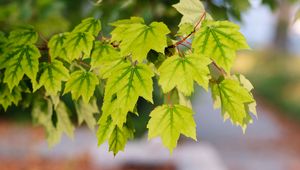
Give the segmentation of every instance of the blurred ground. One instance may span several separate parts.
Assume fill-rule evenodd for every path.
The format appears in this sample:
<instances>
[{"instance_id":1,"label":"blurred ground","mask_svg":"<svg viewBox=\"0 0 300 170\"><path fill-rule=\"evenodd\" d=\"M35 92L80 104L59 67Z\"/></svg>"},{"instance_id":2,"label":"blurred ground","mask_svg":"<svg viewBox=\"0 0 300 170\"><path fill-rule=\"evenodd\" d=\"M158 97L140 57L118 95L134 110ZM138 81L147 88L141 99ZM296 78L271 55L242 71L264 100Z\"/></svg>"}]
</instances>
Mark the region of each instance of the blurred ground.
<instances>
[{"instance_id":1,"label":"blurred ground","mask_svg":"<svg viewBox=\"0 0 300 170\"><path fill-rule=\"evenodd\" d=\"M197 95L194 104L194 109L197 110L197 118L199 121L198 131L199 135L203 140L212 144L218 151L227 168L231 170L251 170L255 169L262 170L295 170L300 168L300 162L298 161L300 158L300 137L298 133L300 129L299 124L290 120L278 113L278 111L261 100L258 100L258 105L257 109L259 115L257 120L254 120L253 124L249 125L245 135L242 135L242 130L239 128L232 125L228 121L223 124L221 122L223 121L218 110L212 110L212 103L210 98L207 94ZM206 97L198 97L204 95Z\"/></svg>"},{"instance_id":2,"label":"blurred ground","mask_svg":"<svg viewBox=\"0 0 300 170\"><path fill-rule=\"evenodd\" d=\"M174 154L170 157L168 151L160 146L162 145L156 141L150 143L143 140L129 143L126 148L126 152L121 153L114 159L111 153L107 153L107 146L97 148L96 138L90 131L84 128L77 130L74 142L64 136L60 144L52 149L48 148L44 138L43 130L26 124L17 124L10 122L0 122L0 136L5 136L0 142L0 170L26 170L53 169L57 170L80 169L103 170L127 170L127 169L171 170L175 169L182 170L241 170L239 169L248 170L296 170L300 169L300 137L299 133L300 129L300 125L284 117L273 107L261 100L258 100L258 109L259 117L253 124L249 126L245 135L243 135L241 129L231 125L229 121L224 123L218 110L213 110L210 95L198 90L193 103L194 108L197 114L195 116L197 121L198 138L200 142L196 143L191 141L182 140L180 147L175 150Z\"/></svg>"}]
</instances>

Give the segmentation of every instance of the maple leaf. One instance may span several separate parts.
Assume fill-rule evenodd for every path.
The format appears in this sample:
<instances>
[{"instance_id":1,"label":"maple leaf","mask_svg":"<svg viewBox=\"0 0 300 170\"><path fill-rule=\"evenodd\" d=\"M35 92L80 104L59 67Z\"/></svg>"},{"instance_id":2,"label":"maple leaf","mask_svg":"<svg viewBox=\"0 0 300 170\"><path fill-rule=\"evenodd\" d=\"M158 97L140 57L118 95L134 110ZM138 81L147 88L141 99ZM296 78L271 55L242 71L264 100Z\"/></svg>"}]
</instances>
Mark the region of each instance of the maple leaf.
<instances>
[{"instance_id":1,"label":"maple leaf","mask_svg":"<svg viewBox=\"0 0 300 170\"><path fill-rule=\"evenodd\" d=\"M61 87L62 81L67 81L69 78L69 73L68 69L64 67L63 63L57 60L54 60L50 63L45 63L43 64L41 69L42 71L39 81L39 86L44 86L45 88L45 89L49 95L56 95L60 90L61 92Z\"/></svg>"},{"instance_id":2,"label":"maple leaf","mask_svg":"<svg viewBox=\"0 0 300 170\"><path fill-rule=\"evenodd\" d=\"M64 45L67 39L67 36L70 34L68 33L62 33L55 35L51 37L50 41L48 42L49 52L50 55L52 59L56 59L54 58L59 57L66 60L67 58L67 51L64 47Z\"/></svg>"},{"instance_id":3,"label":"maple leaf","mask_svg":"<svg viewBox=\"0 0 300 170\"><path fill-rule=\"evenodd\" d=\"M176 147L180 134L182 134L195 140L196 140L196 125L193 116L193 112L190 108L180 105L163 105L154 109L150 114L150 119L148 123L147 128L149 129L148 138L151 139L158 136L161 137L163 143L170 151L172 154L172 150Z\"/></svg>"},{"instance_id":4,"label":"maple leaf","mask_svg":"<svg viewBox=\"0 0 300 170\"><path fill-rule=\"evenodd\" d=\"M116 125L112 132L111 136L110 136L108 141L109 143L109 151L112 151L115 156L119 151L123 151L125 147L126 143L128 139L132 139L133 137L133 131L127 127L125 126L124 126L121 128L117 126Z\"/></svg>"},{"instance_id":5,"label":"maple leaf","mask_svg":"<svg viewBox=\"0 0 300 170\"><path fill-rule=\"evenodd\" d=\"M8 39L8 46L14 46L26 44L31 44L35 43L38 39L38 33L34 30L33 26L29 25L25 25L25 26L18 27L18 28L10 32Z\"/></svg>"},{"instance_id":6,"label":"maple leaf","mask_svg":"<svg viewBox=\"0 0 300 170\"><path fill-rule=\"evenodd\" d=\"M181 21L179 25L187 24L188 23L194 25L200 20L201 16L205 13L205 9L203 3L199 0L180 0L180 2L172 6L183 15L181 19ZM208 14L205 15L208 15L207 17L211 18Z\"/></svg>"},{"instance_id":7,"label":"maple leaf","mask_svg":"<svg viewBox=\"0 0 300 170\"><path fill-rule=\"evenodd\" d=\"M5 63L6 63L6 69L4 75L4 82L7 83L7 84L11 91L15 86L17 86L25 74L33 81L36 81L36 75L38 71L38 66L39 62L38 60L41 56L39 51L34 45L28 44L26 45L21 45L14 48L13 49L7 56Z\"/></svg>"},{"instance_id":8,"label":"maple leaf","mask_svg":"<svg viewBox=\"0 0 300 170\"><path fill-rule=\"evenodd\" d=\"M195 51L195 53L200 53L209 57L216 62L217 65L225 69L226 72L229 72L231 68L236 55L236 51L242 49L248 49L249 47L243 35L239 31L239 26L235 24L228 21L206 21L202 23L200 30L195 33L195 36L192 42L192 47Z\"/></svg>"},{"instance_id":9,"label":"maple leaf","mask_svg":"<svg viewBox=\"0 0 300 170\"><path fill-rule=\"evenodd\" d=\"M116 68L114 70L113 74L109 77L107 81L104 99L104 103L102 109L103 113L107 115L111 115L113 120L117 124L121 127L126 120L127 112L132 111L133 113L134 108L139 96L140 96L151 102L152 102L152 97L153 85L152 78L154 75L153 71L145 64L141 64L133 65L130 63L122 63Z\"/></svg>"},{"instance_id":10,"label":"maple leaf","mask_svg":"<svg viewBox=\"0 0 300 170\"><path fill-rule=\"evenodd\" d=\"M99 84L99 80L95 74L91 72L82 70L79 70L74 72L70 75L70 79L67 82L65 86L64 94L68 92L71 92L72 96L73 99L76 100L81 96L82 96L84 102L87 103L88 103L90 99L93 95L96 85Z\"/></svg>"},{"instance_id":11,"label":"maple leaf","mask_svg":"<svg viewBox=\"0 0 300 170\"><path fill-rule=\"evenodd\" d=\"M167 39L166 35L170 33L170 32L166 25L161 22L152 22L149 26L142 23L131 22L129 23L121 23L115 24L116 28L111 33L112 37L112 41L121 41L119 46L121 50L122 55L125 56L131 54L134 61L136 60L140 62L146 59L148 53L151 49L159 52L164 53L165 46L167 48Z\"/></svg>"},{"instance_id":12,"label":"maple leaf","mask_svg":"<svg viewBox=\"0 0 300 170\"><path fill-rule=\"evenodd\" d=\"M248 124L252 122L252 119L250 115L246 106L247 104L255 102L254 101L253 97L250 93L246 88L242 86L238 80L230 79L225 79L219 83L212 83L211 86L212 95L214 100L214 106L215 108L219 108L221 107L222 114L224 118L224 120L229 119L230 119L233 124L241 126L243 130L245 130Z\"/></svg>"},{"instance_id":13,"label":"maple leaf","mask_svg":"<svg viewBox=\"0 0 300 170\"><path fill-rule=\"evenodd\" d=\"M78 116L78 121L79 125L83 123L84 120L89 127L93 132L96 124L96 120L94 116L95 113L99 113L99 110L97 105L96 100L94 97L88 104L86 103L81 99L78 101L73 104L75 104L75 108Z\"/></svg>"},{"instance_id":14,"label":"maple leaf","mask_svg":"<svg viewBox=\"0 0 300 170\"><path fill-rule=\"evenodd\" d=\"M74 32L69 34L68 35L66 41L63 47L65 50L66 48L66 60L69 61L69 62L74 60L75 59L81 58L85 56L89 56L93 47L93 43L95 38L91 33L85 32Z\"/></svg>"},{"instance_id":15,"label":"maple leaf","mask_svg":"<svg viewBox=\"0 0 300 170\"><path fill-rule=\"evenodd\" d=\"M96 19L92 17L88 18L87 18L81 21L81 23L74 28L72 32L88 32L94 35L95 36L97 36L99 33L101 29L101 23L99 19Z\"/></svg>"},{"instance_id":16,"label":"maple leaf","mask_svg":"<svg viewBox=\"0 0 300 170\"><path fill-rule=\"evenodd\" d=\"M204 56L199 56L193 53L192 53L185 56L186 57L181 57L178 55L173 56L165 60L158 70L160 74L159 84L160 84L164 92L165 93L169 92L175 87L185 95L190 96L194 89L194 80L200 85L206 89L208 89L209 73L208 65L211 63L210 59Z\"/></svg>"}]
</instances>

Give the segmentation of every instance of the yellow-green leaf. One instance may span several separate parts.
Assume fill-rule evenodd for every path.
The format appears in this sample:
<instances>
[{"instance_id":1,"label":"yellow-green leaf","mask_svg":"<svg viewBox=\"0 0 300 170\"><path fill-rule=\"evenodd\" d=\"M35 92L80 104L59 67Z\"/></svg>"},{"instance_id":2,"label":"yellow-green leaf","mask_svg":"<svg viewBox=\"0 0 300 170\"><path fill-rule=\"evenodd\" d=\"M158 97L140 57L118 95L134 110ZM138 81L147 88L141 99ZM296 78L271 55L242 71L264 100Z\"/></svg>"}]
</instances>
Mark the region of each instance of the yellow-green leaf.
<instances>
[{"instance_id":1,"label":"yellow-green leaf","mask_svg":"<svg viewBox=\"0 0 300 170\"><path fill-rule=\"evenodd\" d=\"M74 102L76 111L78 116L78 121L79 125L83 123L84 120L85 122L92 131L94 131L96 123L96 120L94 116L95 113L99 113L99 110L97 105L96 100L94 97L88 104L83 101L82 99L76 102Z\"/></svg>"},{"instance_id":2,"label":"yellow-green leaf","mask_svg":"<svg viewBox=\"0 0 300 170\"><path fill-rule=\"evenodd\" d=\"M47 140L49 147L52 147L60 141L61 137L61 132L56 130L56 128L52 120L53 112L53 108L52 103L50 99L44 100L41 98L36 98L33 103L32 112L31 111L33 122L36 124L41 125L45 128Z\"/></svg>"},{"instance_id":3,"label":"yellow-green leaf","mask_svg":"<svg viewBox=\"0 0 300 170\"><path fill-rule=\"evenodd\" d=\"M121 127L126 120L127 112L132 111L133 113L134 108L139 96L140 96L149 101L152 102L152 97L153 85L152 78L154 74L150 67L145 64L141 64L133 65L130 63L122 63L117 66L114 71L108 79L106 86L104 99L104 103L102 108L103 114L112 116L113 121Z\"/></svg>"},{"instance_id":4,"label":"yellow-green leaf","mask_svg":"<svg viewBox=\"0 0 300 170\"><path fill-rule=\"evenodd\" d=\"M103 69L103 65L108 65L113 63L117 60L121 60L121 56L120 52L113 48L110 44L103 42L101 42L97 41L96 43L95 41L94 47L92 51L91 58L91 67L94 68L100 68L100 71L102 67Z\"/></svg>"},{"instance_id":5,"label":"yellow-green leaf","mask_svg":"<svg viewBox=\"0 0 300 170\"><path fill-rule=\"evenodd\" d=\"M194 38L192 42L192 47L195 51L195 53L200 53L209 57L216 62L217 65L225 69L226 72L229 72L232 66L234 60L236 56L236 51L242 49L248 49L249 47L243 35L239 31L239 26L235 24L228 21L206 21L202 23L201 28L196 32L196 33Z\"/></svg>"},{"instance_id":6,"label":"yellow-green leaf","mask_svg":"<svg viewBox=\"0 0 300 170\"><path fill-rule=\"evenodd\" d=\"M88 18L87 18L83 20L82 21L79 25L76 26L72 32L88 32L94 35L95 36L97 36L99 33L101 29L101 23L99 19L96 19L92 17Z\"/></svg>"},{"instance_id":7,"label":"yellow-green leaf","mask_svg":"<svg viewBox=\"0 0 300 170\"><path fill-rule=\"evenodd\" d=\"M123 39L124 31L126 31L132 23L133 24L144 24L144 22L143 18L137 17L130 17L132 18L128 19L119 20L110 24L111 25L115 27L113 31L113 34L119 35L114 37L113 41L122 41Z\"/></svg>"},{"instance_id":8,"label":"yellow-green leaf","mask_svg":"<svg viewBox=\"0 0 300 170\"><path fill-rule=\"evenodd\" d=\"M11 45L14 46L18 45L31 44L35 43L38 39L38 34L34 29L32 26L28 25L20 27L19 27L15 30L11 31L8 38L8 45L11 46Z\"/></svg>"},{"instance_id":9,"label":"yellow-green leaf","mask_svg":"<svg viewBox=\"0 0 300 170\"><path fill-rule=\"evenodd\" d=\"M115 126L114 129L111 134L108 143L109 141L109 151L112 151L115 156L119 151L123 151L127 142L128 139L132 139L133 137L133 131L126 126L124 126L121 128L117 126Z\"/></svg>"},{"instance_id":10,"label":"yellow-green leaf","mask_svg":"<svg viewBox=\"0 0 300 170\"><path fill-rule=\"evenodd\" d=\"M39 80L39 86L44 86L45 88L45 89L49 95L56 95L61 89L62 81L67 81L69 78L69 70L64 67L63 63L57 60L54 60L50 63L44 63L42 67L42 72L41 76Z\"/></svg>"},{"instance_id":11,"label":"yellow-green leaf","mask_svg":"<svg viewBox=\"0 0 300 170\"><path fill-rule=\"evenodd\" d=\"M82 96L84 102L87 103L88 103L91 97L93 96L96 85L99 84L99 80L95 74L91 72L87 71L80 70L73 72L70 76L70 78L67 82L65 86L64 94L68 92L71 92L72 96L73 99L76 100L81 96Z\"/></svg>"},{"instance_id":12,"label":"yellow-green leaf","mask_svg":"<svg viewBox=\"0 0 300 170\"><path fill-rule=\"evenodd\" d=\"M64 45L66 41L67 37L69 33L61 33L56 35L55 35L51 37L50 41L48 42L49 52L50 55L52 59L59 57L63 59L67 60L66 48L65 50Z\"/></svg>"},{"instance_id":13,"label":"yellow-green leaf","mask_svg":"<svg viewBox=\"0 0 300 170\"><path fill-rule=\"evenodd\" d=\"M188 23L184 23L184 24L179 25L179 29L177 33L178 36L184 36L189 34L194 30L194 26L192 24Z\"/></svg>"},{"instance_id":14,"label":"yellow-green leaf","mask_svg":"<svg viewBox=\"0 0 300 170\"><path fill-rule=\"evenodd\" d=\"M15 47L8 56L10 57L6 59L6 69L4 75L4 82L7 83L7 84L11 91L15 86L17 86L24 75L25 73L32 81L36 81L36 75L38 71L38 65L39 61L38 60L41 56L39 51L34 45L26 44L28 45L23 45Z\"/></svg>"},{"instance_id":15,"label":"yellow-green leaf","mask_svg":"<svg viewBox=\"0 0 300 170\"><path fill-rule=\"evenodd\" d=\"M193 116L193 112L190 108L180 105L163 105L154 109L150 114L150 119L147 126L149 130L148 134L148 138L151 139L157 137L161 137L163 144L170 150L171 154L173 150L177 145L177 142L181 134L182 134L195 140L197 140L196 135L196 125Z\"/></svg>"},{"instance_id":16,"label":"yellow-green leaf","mask_svg":"<svg viewBox=\"0 0 300 170\"><path fill-rule=\"evenodd\" d=\"M106 120L106 121L101 122L100 120L99 123L98 121L99 127L97 131L98 146L99 146L105 142L107 140L108 140L112 133L115 128L116 125L113 124L111 117L108 117Z\"/></svg>"},{"instance_id":17,"label":"yellow-green leaf","mask_svg":"<svg viewBox=\"0 0 300 170\"><path fill-rule=\"evenodd\" d=\"M57 120L56 127L57 131L66 133L70 138L73 138L74 136L74 132L75 128L72 123L70 119L69 115L71 115L70 111L65 104L61 100L58 104L56 110L55 108Z\"/></svg>"},{"instance_id":18,"label":"yellow-green leaf","mask_svg":"<svg viewBox=\"0 0 300 170\"><path fill-rule=\"evenodd\" d=\"M183 15L181 21L179 25L186 24L184 23L189 23L193 25L194 25L198 22L205 11L205 9L203 3L199 0L180 0L180 2L172 6Z\"/></svg>"},{"instance_id":19,"label":"yellow-green leaf","mask_svg":"<svg viewBox=\"0 0 300 170\"><path fill-rule=\"evenodd\" d=\"M121 50L123 56L131 54L134 61L136 60L140 62L146 59L148 53L151 49L164 54L164 50L167 45L167 39L166 35L170 32L166 25L161 22L152 22L149 26L142 23L119 24L116 25L116 29L113 30L111 34L112 36L112 41L121 41L119 46Z\"/></svg>"},{"instance_id":20,"label":"yellow-green leaf","mask_svg":"<svg viewBox=\"0 0 300 170\"><path fill-rule=\"evenodd\" d=\"M248 90L244 87L242 86L238 80L230 79L225 79L218 83L212 83L211 85L212 95L214 100L214 104L215 108L219 108L221 107L222 114L224 118L224 120L229 119L230 119L233 124L236 125L241 126L242 129L245 130L248 124L252 122L252 119L250 114L247 109L246 105L254 102L254 100L252 96Z\"/></svg>"},{"instance_id":21,"label":"yellow-green leaf","mask_svg":"<svg viewBox=\"0 0 300 170\"><path fill-rule=\"evenodd\" d=\"M22 98L21 92L21 88L18 86L14 87L12 91L10 91L10 90L6 84L0 84L0 104L4 109L6 111L8 107L12 105L13 104L17 105L18 103Z\"/></svg>"},{"instance_id":22,"label":"yellow-green leaf","mask_svg":"<svg viewBox=\"0 0 300 170\"><path fill-rule=\"evenodd\" d=\"M75 32L68 34L66 41L63 47L64 48L66 49L67 61L72 61L75 59L81 58L85 56L90 56L91 50L92 50L93 44L95 38L91 33L87 32Z\"/></svg>"},{"instance_id":23,"label":"yellow-green leaf","mask_svg":"<svg viewBox=\"0 0 300 170\"><path fill-rule=\"evenodd\" d=\"M178 55L173 56L164 61L162 65L158 69L160 75L159 82L162 88L164 93L171 91L175 87L186 96L190 96L194 89L194 81L195 81L204 88L208 90L209 75L209 71L208 66L211 62L210 59L204 56L198 56L192 53L185 56L186 57L181 57Z\"/></svg>"},{"instance_id":24,"label":"yellow-green leaf","mask_svg":"<svg viewBox=\"0 0 300 170\"><path fill-rule=\"evenodd\" d=\"M239 79L240 84L245 88L247 89L251 96L253 96L251 92L254 88L250 81L244 76L240 74L236 74L238 75L235 75L235 77L238 81ZM256 106L256 102L255 99L252 103L246 104L247 109L257 117L258 115L257 116Z\"/></svg>"}]
</instances>

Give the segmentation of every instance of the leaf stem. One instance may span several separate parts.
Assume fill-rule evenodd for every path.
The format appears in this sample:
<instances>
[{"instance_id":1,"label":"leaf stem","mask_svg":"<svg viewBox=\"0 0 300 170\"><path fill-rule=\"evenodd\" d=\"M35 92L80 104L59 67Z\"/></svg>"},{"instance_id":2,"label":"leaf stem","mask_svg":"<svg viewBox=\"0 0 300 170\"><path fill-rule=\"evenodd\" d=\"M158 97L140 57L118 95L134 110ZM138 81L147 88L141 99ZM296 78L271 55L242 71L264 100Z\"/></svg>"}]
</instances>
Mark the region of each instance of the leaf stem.
<instances>
[{"instance_id":1,"label":"leaf stem","mask_svg":"<svg viewBox=\"0 0 300 170\"><path fill-rule=\"evenodd\" d=\"M168 105L173 106L173 104L171 98L171 91L166 94L165 95L167 99L165 100L167 100L167 104L170 104Z\"/></svg>"},{"instance_id":2,"label":"leaf stem","mask_svg":"<svg viewBox=\"0 0 300 170\"><path fill-rule=\"evenodd\" d=\"M39 34L42 40L47 44L48 44L48 41L43 34L39 32Z\"/></svg>"},{"instance_id":3,"label":"leaf stem","mask_svg":"<svg viewBox=\"0 0 300 170\"><path fill-rule=\"evenodd\" d=\"M191 49L191 47L183 43L181 44L179 44L189 49L190 51Z\"/></svg>"},{"instance_id":4,"label":"leaf stem","mask_svg":"<svg viewBox=\"0 0 300 170\"><path fill-rule=\"evenodd\" d=\"M176 49L180 57L183 57L182 53L180 52L182 51L180 51L178 46L176 46Z\"/></svg>"},{"instance_id":5,"label":"leaf stem","mask_svg":"<svg viewBox=\"0 0 300 170\"><path fill-rule=\"evenodd\" d=\"M52 59L51 61L51 57L49 53L48 56L48 62L51 63Z\"/></svg>"},{"instance_id":6,"label":"leaf stem","mask_svg":"<svg viewBox=\"0 0 300 170\"><path fill-rule=\"evenodd\" d=\"M212 64L219 70L222 75L226 76L227 74L224 70L215 63L215 61L213 61Z\"/></svg>"},{"instance_id":7,"label":"leaf stem","mask_svg":"<svg viewBox=\"0 0 300 170\"><path fill-rule=\"evenodd\" d=\"M90 69L91 66L87 63L81 60L76 60L77 63L82 66L88 69Z\"/></svg>"}]
</instances>

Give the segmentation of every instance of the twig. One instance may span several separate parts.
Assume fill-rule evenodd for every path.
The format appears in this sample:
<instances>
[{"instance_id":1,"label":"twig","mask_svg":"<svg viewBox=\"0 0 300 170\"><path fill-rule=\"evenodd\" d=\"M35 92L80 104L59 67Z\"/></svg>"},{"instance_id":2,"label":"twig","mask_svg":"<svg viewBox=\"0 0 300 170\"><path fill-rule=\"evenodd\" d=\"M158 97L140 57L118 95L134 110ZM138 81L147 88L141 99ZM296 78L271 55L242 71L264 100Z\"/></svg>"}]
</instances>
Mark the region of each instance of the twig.
<instances>
[{"instance_id":1,"label":"twig","mask_svg":"<svg viewBox=\"0 0 300 170\"><path fill-rule=\"evenodd\" d=\"M199 20L194 27L193 31L189 34L186 36L181 40L170 46L175 47L185 42L189 37L195 33L199 25L203 20L206 16L206 12L204 12L200 18Z\"/></svg>"},{"instance_id":2,"label":"twig","mask_svg":"<svg viewBox=\"0 0 300 170\"><path fill-rule=\"evenodd\" d=\"M47 44L48 44L48 40L44 37L46 36L43 36L43 34L39 32L39 34L42 40Z\"/></svg>"},{"instance_id":3,"label":"twig","mask_svg":"<svg viewBox=\"0 0 300 170\"><path fill-rule=\"evenodd\" d=\"M90 69L91 66L87 63L83 62L85 61L80 60L76 60L76 62L80 65L85 67L86 68Z\"/></svg>"},{"instance_id":4,"label":"twig","mask_svg":"<svg viewBox=\"0 0 300 170\"><path fill-rule=\"evenodd\" d=\"M225 75L226 77L227 73L215 63L215 61L212 62L212 64L223 74L221 75Z\"/></svg>"}]
</instances>

